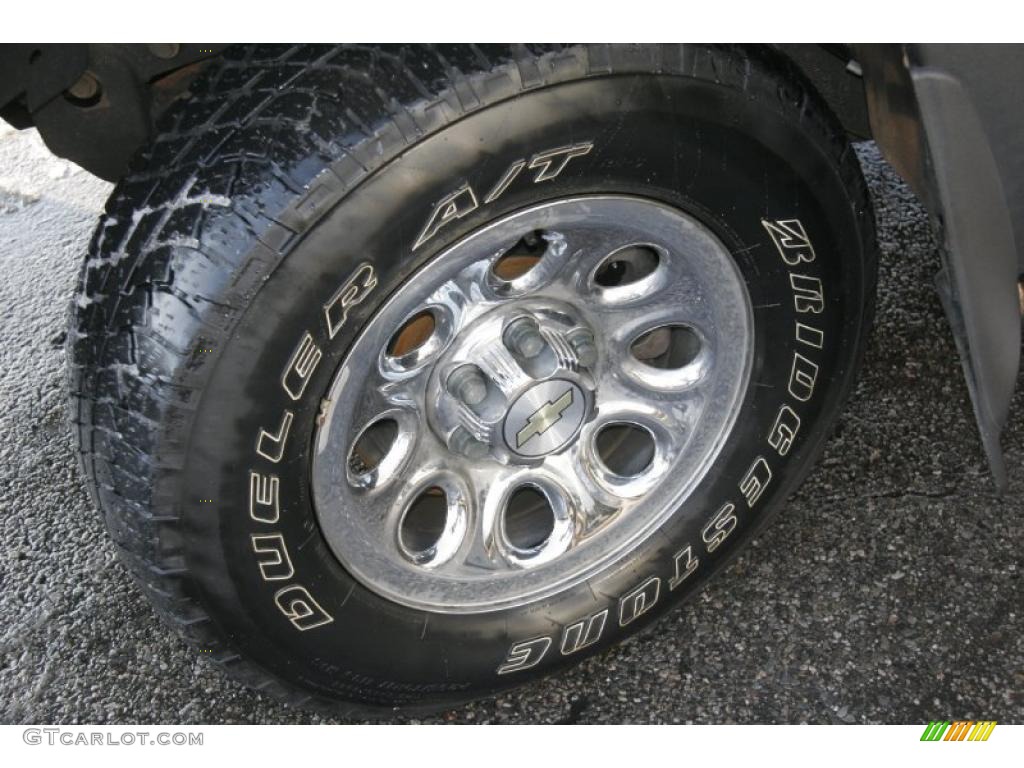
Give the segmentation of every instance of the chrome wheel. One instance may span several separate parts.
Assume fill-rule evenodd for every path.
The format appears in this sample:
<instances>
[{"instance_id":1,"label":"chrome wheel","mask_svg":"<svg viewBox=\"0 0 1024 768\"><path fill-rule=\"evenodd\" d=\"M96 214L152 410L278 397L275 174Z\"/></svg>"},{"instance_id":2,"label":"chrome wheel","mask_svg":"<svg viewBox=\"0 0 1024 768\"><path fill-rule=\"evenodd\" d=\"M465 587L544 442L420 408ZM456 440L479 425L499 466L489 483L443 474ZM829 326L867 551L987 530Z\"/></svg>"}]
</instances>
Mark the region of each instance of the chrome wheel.
<instances>
[{"instance_id":1,"label":"chrome wheel","mask_svg":"<svg viewBox=\"0 0 1024 768\"><path fill-rule=\"evenodd\" d=\"M562 199L513 214L468 236L429 262L390 298L361 332L334 377L315 439L312 479L318 518L332 551L353 576L375 592L407 606L442 612L482 612L525 604L579 583L636 546L674 512L708 470L732 426L748 383L754 329L748 293L727 248L698 221L676 209L641 198L605 196Z\"/></svg>"}]
</instances>

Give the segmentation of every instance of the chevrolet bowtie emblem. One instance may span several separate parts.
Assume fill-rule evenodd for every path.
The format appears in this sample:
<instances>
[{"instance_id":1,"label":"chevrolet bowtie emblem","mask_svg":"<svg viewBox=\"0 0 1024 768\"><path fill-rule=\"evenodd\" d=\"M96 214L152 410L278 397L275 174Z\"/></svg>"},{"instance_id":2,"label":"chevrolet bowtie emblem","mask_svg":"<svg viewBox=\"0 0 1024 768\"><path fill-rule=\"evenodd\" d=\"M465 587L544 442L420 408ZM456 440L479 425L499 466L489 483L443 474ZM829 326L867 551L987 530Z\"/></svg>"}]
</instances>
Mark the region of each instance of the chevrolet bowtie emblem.
<instances>
[{"instance_id":1,"label":"chevrolet bowtie emblem","mask_svg":"<svg viewBox=\"0 0 1024 768\"><path fill-rule=\"evenodd\" d=\"M563 413L573 404L573 390L570 388L556 400L548 402L539 408L529 417L525 426L516 434L516 449L521 449L529 440L535 436L541 435L560 421Z\"/></svg>"}]
</instances>

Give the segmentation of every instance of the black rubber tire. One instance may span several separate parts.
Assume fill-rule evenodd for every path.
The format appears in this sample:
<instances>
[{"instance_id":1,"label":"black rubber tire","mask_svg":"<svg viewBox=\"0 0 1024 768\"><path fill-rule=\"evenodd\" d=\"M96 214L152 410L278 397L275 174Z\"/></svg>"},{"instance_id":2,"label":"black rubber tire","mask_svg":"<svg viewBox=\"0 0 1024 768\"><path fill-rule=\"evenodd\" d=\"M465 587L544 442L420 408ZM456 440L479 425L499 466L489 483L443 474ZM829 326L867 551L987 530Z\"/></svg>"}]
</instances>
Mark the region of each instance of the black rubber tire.
<instances>
[{"instance_id":1,"label":"black rubber tire","mask_svg":"<svg viewBox=\"0 0 1024 768\"><path fill-rule=\"evenodd\" d=\"M801 75L769 49L676 46L456 46L432 47L242 47L229 49L165 115L155 143L143 151L110 199L84 265L69 338L70 388L84 471L120 553L159 612L191 643L248 684L296 704L329 705L344 714L418 712L492 694L591 655L645 626L703 583L783 501L812 465L853 381L873 312L876 252L870 205L856 158L835 118ZM736 426L706 480L656 534L587 583L523 609L468 616L427 614L386 601L351 578L332 555L318 527L309 492L310 437L327 384L358 329L389 294L443 247L497 217L541 200L605 191L655 198L695 214L729 246L753 299L756 347L752 379ZM514 161L586 140L594 147L547 181L524 175L496 200L462 212L414 248L434 205L466 183L483 195ZM282 390L282 374L307 331L324 354L298 400ZM250 472L279 479L280 515L272 524L250 517ZM253 535L272 536L288 550L292 572L285 580L264 581ZM328 335L322 310L353 275L359 286L337 333ZM576 640L601 623L600 639L574 651ZM678 581L691 555L698 566Z\"/></svg>"}]
</instances>

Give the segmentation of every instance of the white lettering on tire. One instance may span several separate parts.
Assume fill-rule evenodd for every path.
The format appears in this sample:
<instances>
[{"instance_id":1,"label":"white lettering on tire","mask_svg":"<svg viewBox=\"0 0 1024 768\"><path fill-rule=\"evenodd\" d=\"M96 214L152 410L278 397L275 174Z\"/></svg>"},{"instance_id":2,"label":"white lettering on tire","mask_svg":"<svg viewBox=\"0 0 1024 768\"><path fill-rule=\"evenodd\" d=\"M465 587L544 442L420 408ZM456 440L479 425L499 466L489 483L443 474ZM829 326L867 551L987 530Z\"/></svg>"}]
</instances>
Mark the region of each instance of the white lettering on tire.
<instances>
[{"instance_id":1,"label":"white lettering on tire","mask_svg":"<svg viewBox=\"0 0 1024 768\"><path fill-rule=\"evenodd\" d=\"M803 262L812 262L815 258L815 253L802 223L797 219L771 221L762 220L762 224L769 234L783 262L790 266Z\"/></svg>"},{"instance_id":2,"label":"white lettering on tire","mask_svg":"<svg viewBox=\"0 0 1024 768\"><path fill-rule=\"evenodd\" d=\"M619 599L619 626L626 626L652 609L657 602L660 595L661 578L654 576L646 580L639 586Z\"/></svg>"},{"instance_id":3,"label":"white lettering on tire","mask_svg":"<svg viewBox=\"0 0 1024 768\"><path fill-rule=\"evenodd\" d=\"M285 617L289 619L293 626L300 631L307 631L330 623L334 620L319 604L312 596L305 587L296 584L285 587L274 594L274 601Z\"/></svg>"},{"instance_id":4,"label":"white lettering on tire","mask_svg":"<svg viewBox=\"0 0 1024 768\"><path fill-rule=\"evenodd\" d=\"M502 675L531 668L540 663L552 643L551 637L540 637L513 644L505 660L497 669L497 674Z\"/></svg>"},{"instance_id":5,"label":"white lettering on tire","mask_svg":"<svg viewBox=\"0 0 1024 768\"><path fill-rule=\"evenodd\" d=\"M277 581L289 579L295 574L283 535L278 533L270 534L253 534L251 538L252 548L257 557L257 561L264 581Z\"/></svg>"},{"instance_id":6,"label":"white lettering on tire","mask_svg":"<svg viewBox=\"0 0 1024 768\"><path fill-rule=\"evenodd\" d=\"M721 545L737 526L739 520L735 514L735 505L727 501L715 514L702 529L701 535L707 552L712 553Z\"/></svg>"},{"instance_id":7,"label":"white lettering on tire","mask_svg":"<svg viewBox=\"0 0 1024 768\"><path fill-rule=\"evenodd\" d=\"M588 154L593 148L593 142L587 141L542 151L531 156L530 160L520 159L513 162L500 177L484 198L484 205L489 204L499 199L527 168L538 171L533 175L532 183L537 184L555 179L561 174L572 159ZM412 248L414 252L448 225L468 215L480 207L477 195L470 183L466 182L435 204Z\"/></svg>"}]
</instances>

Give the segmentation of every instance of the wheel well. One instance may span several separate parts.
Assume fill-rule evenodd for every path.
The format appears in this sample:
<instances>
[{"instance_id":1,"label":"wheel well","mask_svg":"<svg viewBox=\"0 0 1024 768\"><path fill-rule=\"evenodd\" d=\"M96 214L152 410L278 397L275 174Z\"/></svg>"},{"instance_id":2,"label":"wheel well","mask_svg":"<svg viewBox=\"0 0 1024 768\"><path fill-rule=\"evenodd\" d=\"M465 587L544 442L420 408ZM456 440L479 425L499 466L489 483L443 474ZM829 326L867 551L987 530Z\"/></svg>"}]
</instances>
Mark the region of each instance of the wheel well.
<instances>
[{"instance_id":1,"label":"wheel well","mask_svg":"<svg viewBox=\"0 0 1024 768\"><path fill-rule=\"evenodd\" d=\"M124 176L134 152L152 137L157 119L172 101L187 95L188 85L209 60L225 48L225 44L13 44L0 47L0 116L17 128L36 127L51 151L112 182ZM814 85L852 137L861 139L870 137L862 79L846 45L786 44L776 46Z\"/></svg>"},{"instance_id":2,"label":"wheel well","mask_svg":"<svg viewBox=\"0 0 1024 768\"><path fill-rule=\"evenodd\" d=\"M36 127L51 151L112 182L124 176L134 151L151 137L157 119L170 102L186 93L189 83L210 58L227 46L220 44L13 44L0 47L0 116L17 128Z\"/></svg>"}]
</instances>

